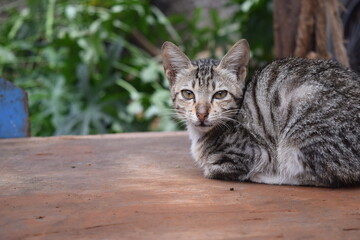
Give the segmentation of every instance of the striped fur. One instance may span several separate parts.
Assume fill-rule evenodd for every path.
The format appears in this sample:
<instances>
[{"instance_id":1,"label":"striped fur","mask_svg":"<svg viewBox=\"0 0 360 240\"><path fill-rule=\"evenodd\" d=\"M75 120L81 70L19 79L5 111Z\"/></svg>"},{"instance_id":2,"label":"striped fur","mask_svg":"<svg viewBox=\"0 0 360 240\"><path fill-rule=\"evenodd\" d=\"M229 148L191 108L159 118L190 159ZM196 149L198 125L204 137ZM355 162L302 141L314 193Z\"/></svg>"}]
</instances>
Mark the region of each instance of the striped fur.
<instances>
[{"instance_id":1,"label":"striped fur","mask_svg":"<svg viewBox=\"0 0 360 240\"><path fill-rule=\"evenodd\" d=\"M249 81L245 82L246 69L249 56L249 49L246 41L240 40L221 61L206 59L191 62L180 50L171 50L177 53L171 57L187 68L177 68L168 55L170 49L178 47L170 43L165 43L163 47L164 68L170 81L171 91L175 108L180 118L186 121L192 142L191 151L196 162L204 171L204 175L209 178L245 181L273 184L307 185L322 186L338 186L358 184L360 179L360 77L332 61L292 58L274 61L256 73ZM199 106L205 106L208 115L203 122L197 117ZM190 90L195 94L195 99L185 100L180 91L184 89ZM225 90L229 93L222 99L214 99L214 93Z\"/></svg>"}]
</instances>

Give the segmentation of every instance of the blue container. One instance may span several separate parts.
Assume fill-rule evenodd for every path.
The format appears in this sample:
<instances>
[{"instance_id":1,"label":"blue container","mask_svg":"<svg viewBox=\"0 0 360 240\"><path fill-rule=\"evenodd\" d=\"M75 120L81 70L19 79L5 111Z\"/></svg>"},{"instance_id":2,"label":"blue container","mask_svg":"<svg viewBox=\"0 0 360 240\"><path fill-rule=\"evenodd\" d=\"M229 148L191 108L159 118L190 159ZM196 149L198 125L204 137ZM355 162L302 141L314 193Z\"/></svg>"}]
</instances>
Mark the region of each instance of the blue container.
<instances>
[{"instance_id":1,"label":"blue container","mask_svg":"<svg viewBox=\"0 0 360 240\"><path fill-rule=\"evenodd\" d=\"M29 118L28 105L28 100L27 93L21 89L17 87L10 82L0 78L0 138L15 138L26 137L30 136Z\"/></svg>"}]
</instances>

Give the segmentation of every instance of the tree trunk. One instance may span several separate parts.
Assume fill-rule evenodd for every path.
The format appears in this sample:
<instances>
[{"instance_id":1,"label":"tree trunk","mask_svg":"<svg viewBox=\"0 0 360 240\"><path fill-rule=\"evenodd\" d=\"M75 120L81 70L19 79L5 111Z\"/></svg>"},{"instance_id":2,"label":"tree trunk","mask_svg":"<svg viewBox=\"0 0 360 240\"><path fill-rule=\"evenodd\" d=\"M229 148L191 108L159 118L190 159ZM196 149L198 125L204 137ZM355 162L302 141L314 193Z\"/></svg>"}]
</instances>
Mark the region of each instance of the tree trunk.
<instances>
[{"instance_id":1,"label":"tree trunk","mask_svg":"<svg viewBox=\"0 0 360 240\"><path fill-rule=\"evenodd\" d=\"M275 57L280 58L292 56L318 59L323 58L328 59L332 58L336 60L346 67L349 67L349 62L344 45L342 22L339 16L340 3L336 0L274 0L274 26L275 48Z\"/></svg>"},{"instance_id":2,"label":"tree trunk","mask_svg":"<svg viewBox=\"0 0 360 240\"><path fill-rule=\"evenodd\" d=\"M294 55L294 50L296 46L296 32L298 25L298 16L300 12L300 0L274 0L273 5L274 3L274 13L273 17L274 21L274 36L275 54L276 58L282 58Z\"/></svg>"}]
</instances>

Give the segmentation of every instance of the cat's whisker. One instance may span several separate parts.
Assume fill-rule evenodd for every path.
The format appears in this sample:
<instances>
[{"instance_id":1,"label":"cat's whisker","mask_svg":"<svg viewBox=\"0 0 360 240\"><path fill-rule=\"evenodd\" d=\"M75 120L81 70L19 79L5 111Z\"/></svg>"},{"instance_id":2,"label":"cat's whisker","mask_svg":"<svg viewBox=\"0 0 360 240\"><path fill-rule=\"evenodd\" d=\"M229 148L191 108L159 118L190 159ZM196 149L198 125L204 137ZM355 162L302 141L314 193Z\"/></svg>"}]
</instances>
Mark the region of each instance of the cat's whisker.
<instances>
[{"instance_id":1,"label":"cat's whisker","mask_svg":"<svg viewBox=\"0 0 360 240\"><path fill-rule=\"evenodd\" d=\"M178 123L186 123L187 122L186 119L180 118L175 118L174 121Z\"/></svg>"},{"instance_id":2,"label":"cat's whisker","mask_svg":"<svg viewBox=\"0 0 360 240\"><path fill-rule=\"evenodd\" d=\"M221 119L223 119L237 123L241 123L239 121L233 118L228 117L224 116L222 116Z\"/></svg>"},{"instance_id":3,"label":"cat's whisker","mask_svg":"<svg viewBox=\"0 0 360 240\"><path fill-rule=\"evenodd\" d=\"M223 111L222 113L236 113L241 110L240 108L238 109L231 109Z\"/></svg>"},{"instance_id":4,"label":"cat's whisker","mask_svg":"<svg viewBox=\"0 0 360 240\"><path fill-rule=\"evenodd\" d=\"M178 117L187 113L184 110L180 109L167 109L165 110L169 112L163 112L159 115L165 116L169 116L177 118L180 118Z\"/></svg>"},{"instance_id":5,"label":"cat's whisker","mask_svg":"<svg viewBox=\"0 0 360 240\"><path fill-rule=\"evenodd\" d=\"M174 115L174 118L180 120L184 120L184 121L188 119L184 116L180 115Z\"/></svg>"},{"instance_id":6,"label":"cat's whisker","mask_svg":"<svg viewBox=\"0 0 360 240\"><path fill-rule=\"evenodd\" d=\"M164 114L159 114L160 116L169 117L176 117L179 115L175 113L162 113Z\"/></svg>"},{"instance_id":7,"label":"cat's whisker","mask_svg":"<svg viewBox=\"0 0 360 240\"><path fill-rule=\"evenodd\" d=\"M187 121L182 119L176 119L175 121L178 126L181 127L187 126Z\"/></svg>"},{"instance_id":8,"label":"cat's whisker","mask_svg":"<svg viewBox=\"0 0 360 240\"><path fill-rule=\"evenodd\" d=\"M217 118L214 120L208 119L213 122L216 127L225 126L228 130L230 127L228 123L227 124L228 120L227 119L221 118Z\"/></svg>"},{"instance_id":9,"label":"cat's whisker","mask_svg":"<svg viewBox=\"0 0 360 240\"><path fill-rule=\"evenodd\" d=\"M174 116L177 114L175 113L161 113L158 115L163 116Z\"/></svg>"}]
</instances>

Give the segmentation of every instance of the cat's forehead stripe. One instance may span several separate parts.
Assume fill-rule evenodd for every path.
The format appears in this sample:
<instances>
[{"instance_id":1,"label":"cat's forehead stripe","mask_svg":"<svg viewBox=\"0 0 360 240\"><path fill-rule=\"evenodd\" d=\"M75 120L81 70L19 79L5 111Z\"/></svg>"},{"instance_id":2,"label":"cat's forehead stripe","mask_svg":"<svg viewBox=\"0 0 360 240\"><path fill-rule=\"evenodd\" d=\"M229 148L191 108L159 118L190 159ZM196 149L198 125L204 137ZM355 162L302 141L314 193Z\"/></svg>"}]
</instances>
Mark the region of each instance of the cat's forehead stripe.
<instances>
[{"instance_id":1,"label":"cat's forehead stripe","mask_svg":"<svg viewBox=\"0 0 360 240\"><path fill-rule=\"evenodd\" d=\"M213 68L217 66L218 65L220 61L219 60L211 59L198 59L200 60L193 61L192 63L195 67L196 65L196 72L195 77L196 75L196 80L200 86L206 85L208 87L210 83L210 82L213 78Z\"/></svg>"}]
</instances>

